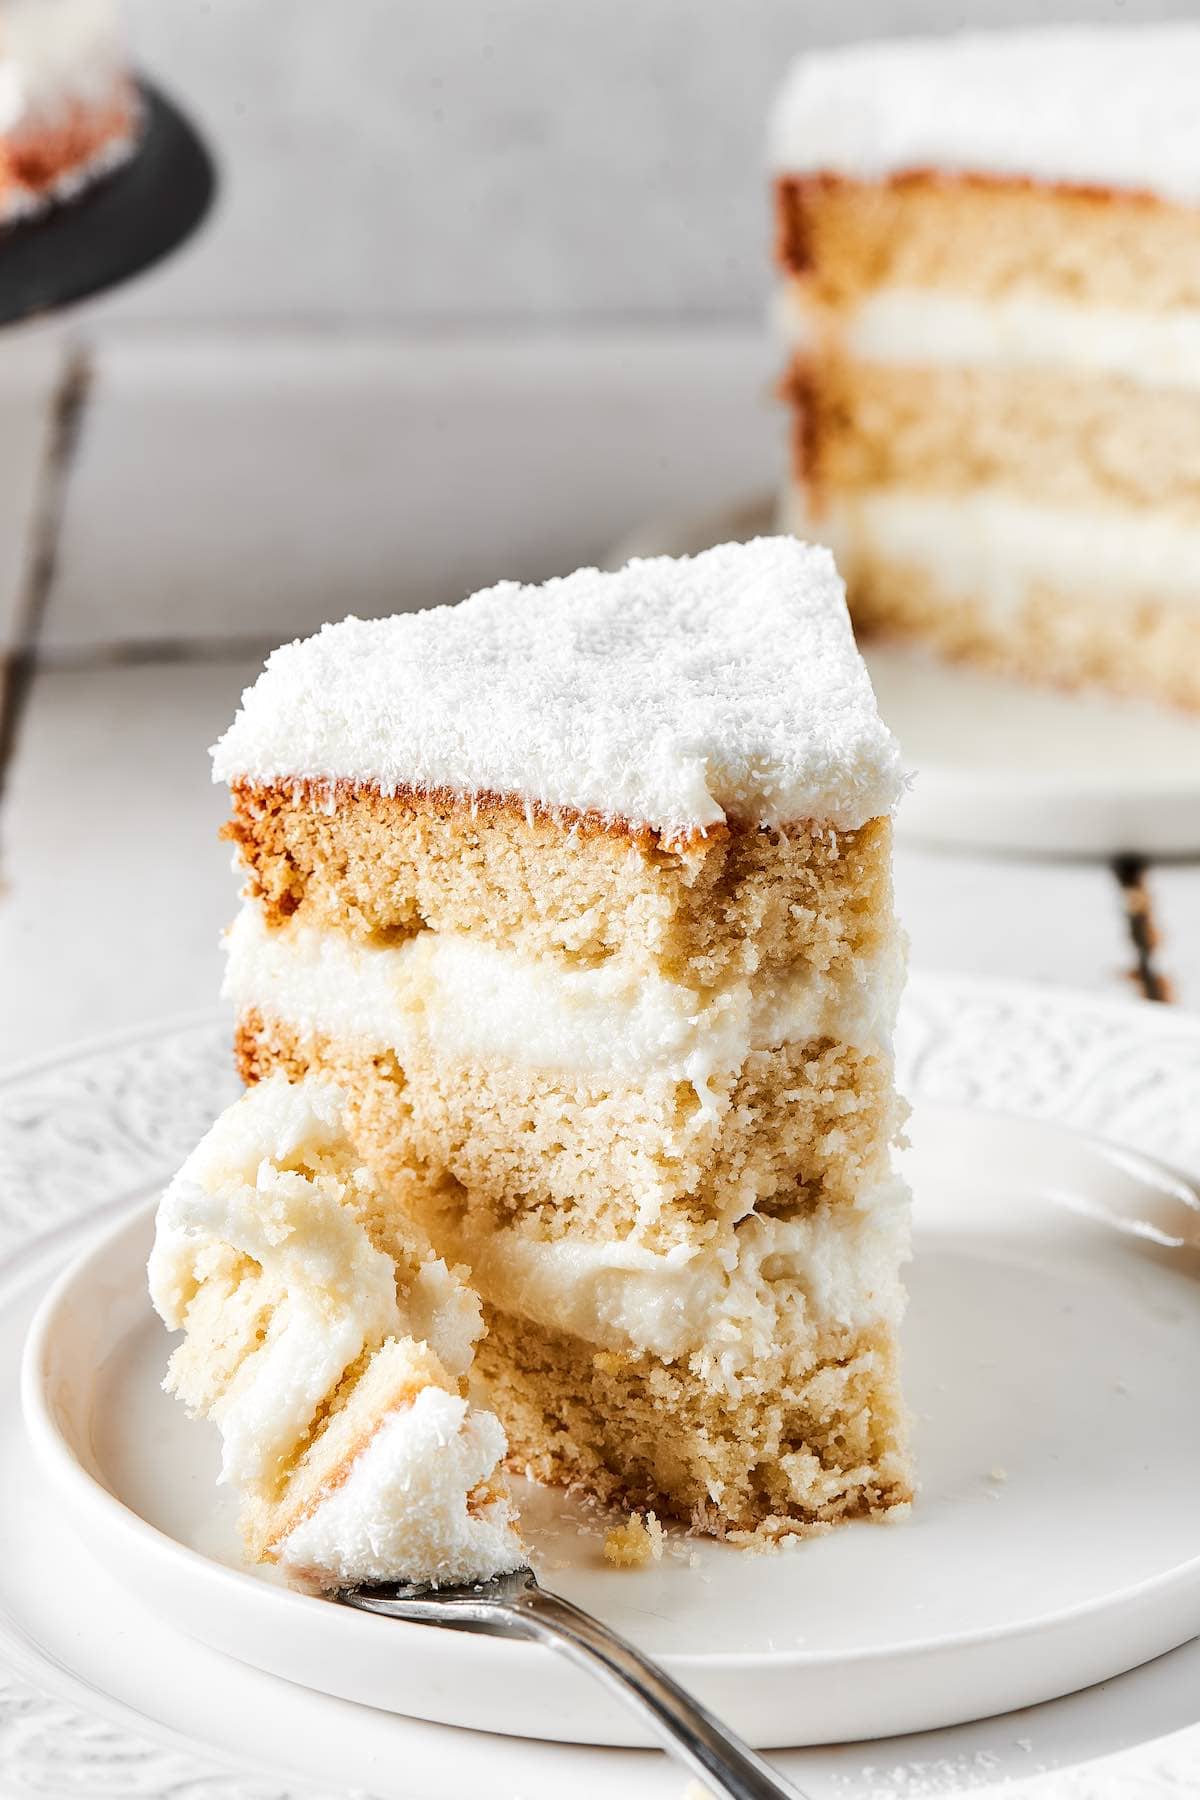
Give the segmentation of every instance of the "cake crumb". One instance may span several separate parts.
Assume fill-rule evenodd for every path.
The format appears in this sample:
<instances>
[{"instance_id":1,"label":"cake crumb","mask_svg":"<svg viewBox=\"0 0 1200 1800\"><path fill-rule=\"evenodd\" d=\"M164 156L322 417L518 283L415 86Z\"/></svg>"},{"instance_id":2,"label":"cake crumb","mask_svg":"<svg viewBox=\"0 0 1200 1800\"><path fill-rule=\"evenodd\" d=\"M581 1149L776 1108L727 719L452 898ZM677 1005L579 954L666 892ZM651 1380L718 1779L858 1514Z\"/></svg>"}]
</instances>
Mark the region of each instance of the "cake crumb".
<instances>
[{"instance_id":1,"label":"cake crumb","mask_svg":"<svg viewBox=\"0 0 1200 1800\"><path fill-rule=\"evenodd\" d=\"M714 1800L714 1797L709 1789L696 1779L692 1778L688 1782L683 1794L683 1800Z\"/></svg>"},{"instance_id":2,"label":"cake crumb","mask_svg":"<svg viewBox=\"0 0 1200 1800\"><path fill-rule=\"evenodd\" d=\"M663 1529L654 1512L650 1511L643 1516L633 1511L625 1523L612 1528L604 1538L603 1551L605 1558L615 1566L625 1568L643 1567L662 1558L664 1539Z\"/></svg>"},{"instance_id":3,"label":"cake crumb","mask_svg":"<svg viewBox=\"0 0 1200 1800\"><path fill-rule=\"evenodd\" d=\"M996 1466L988 1471L988 1479L993 1482L1000 1483L1008 1482L1008 1473L1006 1469L1000 1466Z\"/></svg>"}]
</instances>

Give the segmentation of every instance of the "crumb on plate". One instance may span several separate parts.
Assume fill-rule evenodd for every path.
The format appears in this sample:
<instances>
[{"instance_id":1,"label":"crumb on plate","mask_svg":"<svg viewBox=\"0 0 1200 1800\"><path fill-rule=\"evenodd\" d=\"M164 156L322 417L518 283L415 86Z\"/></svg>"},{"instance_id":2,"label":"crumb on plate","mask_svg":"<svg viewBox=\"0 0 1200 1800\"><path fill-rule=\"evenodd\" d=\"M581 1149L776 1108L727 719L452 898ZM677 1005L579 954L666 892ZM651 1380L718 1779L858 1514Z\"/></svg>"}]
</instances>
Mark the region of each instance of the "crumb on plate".
<instances>
[{"instance_id":1,"label":"crumb on plate","mask_svg":"<svg viewBox=\"0 0 1200 1800\"><path fill-rule=\"evenodd\" d=\"M610 1530L604 1539L603 1552L606 1559L616 1567L626 1568L643 1567L652 1561L662 1560L664 1538L663 1529L654 1512L650 1511L644 1515L634 1512L630 1514L628 1520Z\"/></svg>"}]
</instances>

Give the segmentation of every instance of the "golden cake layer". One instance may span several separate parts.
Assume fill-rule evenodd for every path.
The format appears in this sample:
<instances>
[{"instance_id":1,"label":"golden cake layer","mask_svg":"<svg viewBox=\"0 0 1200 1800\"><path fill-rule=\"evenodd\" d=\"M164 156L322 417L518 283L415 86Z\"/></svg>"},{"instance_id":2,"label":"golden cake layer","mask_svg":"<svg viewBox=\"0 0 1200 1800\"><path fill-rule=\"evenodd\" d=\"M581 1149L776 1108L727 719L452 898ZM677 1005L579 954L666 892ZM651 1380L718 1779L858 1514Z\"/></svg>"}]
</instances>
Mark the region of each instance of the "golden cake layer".
<instances>
[{"instance_id":1,"label":"golden cake layer","mask_svg":"<svg viewBox=\"0 0 1200 1800\"><path fill-rule=\"evenodd\" d=\"M697 1379L688 1366L644 1352L601 1350L579 1338L488 1308L488 1332L477 1357L477 1370L507 1429L510 1468L556 1485L579 1488L625 1506L658 1508L703 1534L761 1544L854 1517L876 1516L912 1501L913 1483L894 1337L890 1330L830 1331L802 1349L786 1344L757 1362L753 1377L735 1396Z\"/></svg>"},{"instance_id":2,"label":"golden cake layer","mask_svg":"<svg viewBox=\"0 0 1200 1800\"><path fill-rule=\"evenodd\" d=\"M873 183L833 174L782 176L775 183L776 253L780 268L803 279L814 303L842 312L882 287L942 289L993 300L1020 289L1069 302L1161 311L1200 306L1200 247L1194 210L1145 193L968 173L910 170Z\"/></svg>"},{"instance_id":3,"label":"golden cake layer","mask_svg":"<svg viewBox=\"0 0 1200 1800\"><path fill-rule=\"evenodd\" d=\"M1128 380L1043 369L890 366L831 353L798 355L785 380L783 393L794 410L794 475L819 518L823 499L896 488L951 497L986 488L1043 505L1168 513L1180 523L1200 524L1200 393L1139 385Z\"/></svg>"},{"instance_id":4,"label":"golden cake layer","mask_svg":"<svg viewBox=\"0 0 1200 1800\"><path fill-rule=\"evenodd\" d=\"M451 794L401 792L384 796L367 784L342 784L329 801L320 783L297 781L275 784L236 782L231 789L233 812L225 833L236 845L252 897L272 924L302 914L311 923L393 941L424 929L469 931L499 945L590 962L620 953L705 985L803 954L820 969L879 948L890 894L890 828L882 818L849 832L802 824L784 833L721 824L666 845L658 833L563 809L553 814L486 795L467 803Z\"/></svg>"}]
</instances>

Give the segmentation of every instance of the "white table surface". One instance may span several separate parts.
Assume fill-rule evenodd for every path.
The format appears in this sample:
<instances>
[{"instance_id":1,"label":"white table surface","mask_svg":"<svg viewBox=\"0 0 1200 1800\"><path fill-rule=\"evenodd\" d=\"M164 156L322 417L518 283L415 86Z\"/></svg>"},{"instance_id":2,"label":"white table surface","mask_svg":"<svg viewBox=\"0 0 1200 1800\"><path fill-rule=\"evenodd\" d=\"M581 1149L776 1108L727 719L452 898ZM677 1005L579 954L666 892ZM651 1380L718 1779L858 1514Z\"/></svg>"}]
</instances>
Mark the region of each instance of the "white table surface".
<instances>
[{"instance_id":1,"label":"white table surface","mask_svg":"<svg viewBox=\"0 0 1200 1800\"><path fill-rule=\"evenodd\" d=\"M444 369L384 344L338 348L298 399L307 349L292 341L251 359L242 345L99 345L82 418L73 415L72 353L57 341L25 332L16 355L0 360L0 644L5 675L0 751L0 1064L17 1063L89 1036L214 1002L219 978L218 937L235 895L228 849L217 841L224 796L210 784L206 751L260 665L263 644L340 613L412 567L408 604L440 597L439 543L459 591L484 572L480 544L464 540L462 495L452 487L458 449L490 431L489 456L502 462L501 410L529 387L539 445L589 398L589 430L563 433L528 481L507 467L502 499L479 514L502 547L496 572L538 575L595 555L641 512L760 487L770 462L740 400L762 357L743 341L696 339L662 361L627 343L601 343L546 363L509 348L479 347ZM1119 870L1105 863L1029 862L898 848L897 898L917 967L1021 978L1200 1007L1200 863ZM387 487L369 450L393 457L399 415L438 438L443 477L379 544L364 543L365 510L333 508L324 486L341 458L383 511ZM714 454L675 456L643 389L653 370L672 405L704 374L703 426ZM248 368L260 385L253 448L224 461L212 426L218 389L245 404ZM331 411L338 421L332 463L313 442ZM644 467L612 451L639 442ZM483 389L487 404L482 428L471 412Z\"/></svg>"}]
</instances>

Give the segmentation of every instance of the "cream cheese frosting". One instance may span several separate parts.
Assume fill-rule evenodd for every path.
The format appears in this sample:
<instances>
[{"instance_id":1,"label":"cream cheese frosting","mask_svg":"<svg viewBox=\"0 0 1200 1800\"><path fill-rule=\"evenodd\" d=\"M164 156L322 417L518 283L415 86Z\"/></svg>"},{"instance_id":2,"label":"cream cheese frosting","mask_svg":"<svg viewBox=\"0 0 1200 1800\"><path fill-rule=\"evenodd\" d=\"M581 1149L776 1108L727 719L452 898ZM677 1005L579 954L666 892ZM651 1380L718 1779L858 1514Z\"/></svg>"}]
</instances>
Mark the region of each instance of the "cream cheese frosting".
<instances>
[{"instance_id":1,"label":"cream cheese frosting","mask_svg":"<svg viewBox=\"0 0 1200 1800\"><path fill-rule=\"evenodd\" d=\"M819 516L809 514L805 492L790 489L782 505L785 518L797 528L826 536L848 566L863 551L934 573L946 593L967 593L986 602L997 616L1009 614L1026 600L1030 586L1040 582L1087 592L1089 604L1102 608L1108 596L1125 605L1130 595L1162 596L1200 608L1200 525L1158 510L1045 506L1019 499L997 487L982 487L965 493L941 495L900 488L868 490L822 502Z\"/></svg>"},{"instance_id":2,"label":"cream cheese frosting","mask_svg":"<svg viewBox=\"0 0 1200 1800\"><path fill-rule=\"evenodd\" d=\"M802 55L793 65L771 112L769 160L780 173L832 173L868 182L911 170L977 173L1148 192L1185 205L1200 204L1200 113L1195 98L1200 79L1200 28L1190 24L1140 24L1123 27L1064 26L863 43Z\"/></svg>"},{"instance_id":3,"label":"cream cheese frosting","mask_svg":"<svg viewBox=\"0 0 1200 1800\"><path fill-rule=\"evenodd\" d=\"M455 606L370 621L351 618L275 651L214 753L214 779L255 783L367 783L383 792L447 790L465 797L488 793L649 827L672 841L731 819L769 826L812 820L851 830L892 809L903 786L897 745L882 723L849 623L843 585L827 550L778 537L718 547L693 558L635 559L616 573L586 569L536 588L505 582Z\"/></svg>"},{"instance_id":4,"label":"cream cheese frosting","mask_svg":"<svg viewBox=\"0 0 1200 1800\"><path fill-rule=\"evenodd\" d=\"M1030 294L983 299L936 290L884 285L869 292L849 311L824 312L808 303L799 284L789 284L779 292L775 312L778 329L789 345L805 353L829 346L864 362L949 367L1052 367L1058 370L1116 375L1144 386L1200 388L1200 309L1188 308L1154 311L1050 300Z\"/></svg>"},{"instance_id":5,"label":"cream cheese frosting","mask_svg":"<svg viewBox=\"0 0 1200 1800\"><path fill-rule=\"evenodd\" d=\"M706 1379L736 1394L738 1380L774 1347L833 1329L861 1330L878 1323L898 1324L905 1305L899 1269L909 1250L909 1197L905 1184L895 1177L864 1193L856 1205L818 1208L790 1217L749 1215L714 1246L683 1245L658 1253L631 1239L568 1237L544 1240L517 1226L482 1232L448 1209L437 1225L447 1253L470 1264L473 1284L491 1305L612 1350L648 1351L663 1358L696 1357Z\"/></svg>"},{"instance_id":6,"label":"cream cheese frosting","mask_svg":"<svg viewBox=\"0 0 1200 1800\"><path fill-rule=\"evenodd\" d=\"M379 945L295 920L271 929L254 903L246 902L226 936L227 960L223 993L240 1010L253 1009L312 1034L377 1044L400 1054L421 1046L445 1061L493 1062L633 1082L691 1082L703 1105L711 1105L710 1083L741 1068L750 1050L826 1036L867 1050L888 1044L903 976L902 948L898 941L877 957L860 959L836 975L806 971L782 981L742 977L707 992L651 974L617 956L595 967L528 955L463 934L426 931L397 946Z\"/></svg>"}]
</instances>

